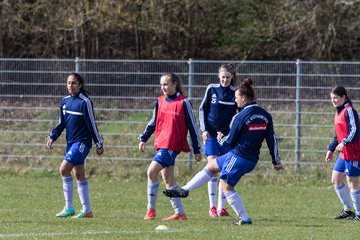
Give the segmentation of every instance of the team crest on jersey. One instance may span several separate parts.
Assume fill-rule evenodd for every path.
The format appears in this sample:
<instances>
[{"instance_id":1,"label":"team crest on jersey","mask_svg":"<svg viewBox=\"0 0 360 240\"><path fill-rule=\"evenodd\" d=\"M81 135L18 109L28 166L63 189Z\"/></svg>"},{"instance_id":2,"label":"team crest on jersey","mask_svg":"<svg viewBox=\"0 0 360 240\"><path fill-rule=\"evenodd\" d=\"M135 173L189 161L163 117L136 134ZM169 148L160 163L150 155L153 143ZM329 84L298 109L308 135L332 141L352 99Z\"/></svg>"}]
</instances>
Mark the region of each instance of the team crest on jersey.
<instances>
[{"instance_id":1,"label":"team crest on jersey","mask_svg":"<svg viewBox=\"0 0 360 240\"><path fill-rule=\"evenodd\" d=\"M217 97L215 93L210 97L212 98L211 103L214 104L216 103L217 99Z\"/></svg>"}]
</instances>

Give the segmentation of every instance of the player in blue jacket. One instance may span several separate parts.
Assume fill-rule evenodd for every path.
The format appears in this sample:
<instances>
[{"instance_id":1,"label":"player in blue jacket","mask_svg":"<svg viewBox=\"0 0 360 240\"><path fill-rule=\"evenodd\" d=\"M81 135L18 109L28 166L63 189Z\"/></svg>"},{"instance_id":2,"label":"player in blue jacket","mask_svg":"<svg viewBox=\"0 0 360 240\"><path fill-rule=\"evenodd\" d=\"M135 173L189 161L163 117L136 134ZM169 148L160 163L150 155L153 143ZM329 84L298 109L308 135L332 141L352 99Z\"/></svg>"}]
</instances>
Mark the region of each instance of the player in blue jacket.
<instances>
[{"instance_id":1,"label":"player in blue jacket","mask_svg":"<svg viewBox=\"0 0 360 240\"><path fill-rule=\"evenodd\" d=\"M209 162L230 151L230 147L220 145L217 140L217 135L227 135L230 129L229 126L232 119L237 111L237 107L235 101L236 70L234 64L224 64L220 66L218 76L220 82L216 84L209 84L207 88L199 108L199 118L200 128L202 132L202 138L204 142L204 154L206 155ZM230 216L224 207L226 199L219 186L218 193L218 204L216 209L216 197L218 176L214 175L208 183L208 190L210 207L209 205L209 217L226 216Z\"/></svg>"},{"instance_id":2,"label":"player in blue jacket","mask_svg":"<svg viewBox=\"0 0 360 240\"><path fill-rule=\"evenodd\" d=\"M234 116L230 125L230 133L226 136L219 136L218 141L225 146L230 146L232 150L226 154L215 159L207 163L206 167L195 175L184 187L171 190L164 190L164 194L169 197L187 197L190 191L203 185L209 181L215 173L220 172L221 186L227 201L240 218L231 224L239 225L252 224L252 220L249 217L245 209L241 196L233 189L242 176L252 171L255 167L258 161L263 140L266 140L272 159L273 166L277 171L283 169L278 153L278 148L271 115L256 104L251 78L246 78L238 88L235 93L235 100L237 104L243 110Z\"/></svg>"},{"instance_id":3,"label":"player in blue jacket","mask_svg":"<svg viewBox=\"0 0 360 240\"><path fill-rule=\"evenodd\" d=\"M73 180L71 173L72 170L77 180L78 193L82 206L82 211L72 218L91 218L93 215L90 205L88 183L85 177L85 171L84 166L86 158L92 145L92 139L96 145L96 152L99 156L104 152L103 145L103 140L98 131L93 110L93 104L87 95L84 86L83 78L78 73L71 73L67 79L67 89L70 95L62 99L60 105L59 121L57 125L52 131L48 138L47 147L51 149L53 144L61 134L64 129L66 129L66 139L67 143L66 150L66 154L59 170L62 177L63 185L63 190L66 204L63 210L55 215L58 217L67 217L75 215L75 210L73 206L73 197L74 193Z\"/></svg>"}]
</instances>

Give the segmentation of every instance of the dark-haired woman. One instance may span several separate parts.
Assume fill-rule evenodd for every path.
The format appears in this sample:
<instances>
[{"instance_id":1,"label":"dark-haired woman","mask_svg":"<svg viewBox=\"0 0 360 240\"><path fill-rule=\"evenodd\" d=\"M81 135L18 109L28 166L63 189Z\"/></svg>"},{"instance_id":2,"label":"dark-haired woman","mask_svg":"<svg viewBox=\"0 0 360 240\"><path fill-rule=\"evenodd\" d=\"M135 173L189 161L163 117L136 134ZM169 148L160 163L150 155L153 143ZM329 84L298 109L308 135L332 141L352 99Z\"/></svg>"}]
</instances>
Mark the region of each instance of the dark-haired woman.
<instances>
[{"instance_id":1,"label":"dark-haired woman","mask_svg":"<svg viewBox=\"0 0 360 240\"><path fill-rule=\"evenodd\" d=\"M64 195L66 203L64 209L55 216L63 218L75 215L75 210L73 206L74 185L71 173L73 171L77 181L78 193L82 206L82 211L72 218L92 218L93 214L90 205L88 182L85 177L85 171L84 166L86 158L94 141L96 145L96 152L99 156L104 152L103 145L103 140L99 133L96 123L93 108L93 104L87 95L84 86L84 80L78 73L71 73L67 79L67 89L70 95L62 99L60 103L59 122L48 137L47 147L51 149L53 144L61 134L64 129L66 129L66 139L67 143L66 150L66 154L60 168L60 173L62 177Z\"/></svg>"},{"instance_id":2,"label":"dark-haired woman","mask_svg":"<svg viewBox=\"0 0 360 240\"><path fill-rule=\"evenodd\" d=\"M325 159L326 161L330 161L333 156L333 152L336 151L340 153L333 170L331 180L335 190L343 206L343 209L335 219L344 219L360 221L360 188L359 184L360 168L360 134L359 117L357 111L352 107L352 103L345 88L341 86L337 86L330 92L331 101L336 110L334 123L335 135L332 143L328 145L328 150ZM344 182L344 177L346 177L349 187ZM355 208L355 213L351 210Z\"/></svg>"},{"instance_id":3,"label":"dark-haired woman","mask_svg":"<svg viewBox=\"0 0 360 240\"><path fill-rule=\"evenodd\" d=\"M252 171L255 167L258 161L261 147L265 138L272 158L273 167L277 170L284 169L278 156L278 148L271 115L256 104L251 78L246 78L237 88L235 95L235 100L238 107L243 109L239 113L234 116L230 125L230 133L226 136L219 136L218 140L220 144L231 147L232 150L226 154L208 162L204 169L197 173L184 187L171 190L164 190L165 195L171 197L187 197L190 191L201 186L209 181L214 174L220 172L221 186L227 201L239 218L232 224L239 225L252 224L252 220L249 217L245 209L242 199L234 188L242 176Z\"/></svg>"},{"instance_id":4,"label":"dark-haired woman","mask_svg":"<svg viewBox=\"0 0 360 240\"><path fill-rule=\"evenodd\" d=\"M166 73L160 77L160 85L163 95L159 96L156 102L152 118L139 138L139 150L143 152L146 147L146 142L155 131L155 135L154 144L157 151L147 171L148 184L147 188L148 200L147 212L143 220L153 220L156 216L156 203L159 186L159 182L158 178L159 172L161 172L163 180L167 189L171 189L178 188L175 182L174 171L175 159L180 152L189 152L190 150L187 139L187 134L189 130L192 142L192 146L196 162L201 160L199 140L199 135L197 129L196 122L190 102L183 94L179 77L173 73ZM175 214L161 220L188 220L184 210L181 198L169 198L173 208L175 210Z\"/></svg>"}]
</instances>

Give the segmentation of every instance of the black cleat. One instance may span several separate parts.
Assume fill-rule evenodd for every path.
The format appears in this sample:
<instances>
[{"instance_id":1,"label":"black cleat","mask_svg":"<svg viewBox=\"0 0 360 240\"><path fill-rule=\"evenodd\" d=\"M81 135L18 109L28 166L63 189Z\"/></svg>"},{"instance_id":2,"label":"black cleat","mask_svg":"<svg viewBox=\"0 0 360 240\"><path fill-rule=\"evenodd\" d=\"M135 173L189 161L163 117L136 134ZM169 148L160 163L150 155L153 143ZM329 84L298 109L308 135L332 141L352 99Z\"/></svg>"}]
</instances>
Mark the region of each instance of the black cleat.
<instances>
[{"instance_id":1,"label":"black cleat","mask_svg":"<svg viewBox=\"0 0 360 240\"><path fill-rule=\"evenodd\" d=\"M185 190L181 188L176 188L174 189L166 189L163 191L164 195L166 195L168 197L181 198L185 198L189 195L189 191L187 190Z\"/></svg>"},{"instance_id":2,"label":"black cleat","mask_svg":"<svg viewBox=\"0 0 360 240\"><path fill-rule=\"evenodd\" d=\"M245 220L241 218L239 218L239 219L231 223L233 225L252 225L252 220L249 218Z\"/></svg>"},{"instance_id":3,"label":"black cleat","mask_svg":"<svg viewBox=\"0 0 360 240\"><path fill-rule=\"evenodd\" d=\"M339 215L334 218L335 219L339 219L337 220L342 219L349 218L355 216L355 213L351 211L342 211Z\"/></svg>"},{"instance_id":4,"label":"black cleat","mask_svg":"<svg viewBox=\"0 0 360 240\"><path fill-rule=\"evenodd\" d=\"M353 215L347 218L347 220L349 220L360 221L360 215L357 215L353 214Z\"/></svg>"}]
</instances>

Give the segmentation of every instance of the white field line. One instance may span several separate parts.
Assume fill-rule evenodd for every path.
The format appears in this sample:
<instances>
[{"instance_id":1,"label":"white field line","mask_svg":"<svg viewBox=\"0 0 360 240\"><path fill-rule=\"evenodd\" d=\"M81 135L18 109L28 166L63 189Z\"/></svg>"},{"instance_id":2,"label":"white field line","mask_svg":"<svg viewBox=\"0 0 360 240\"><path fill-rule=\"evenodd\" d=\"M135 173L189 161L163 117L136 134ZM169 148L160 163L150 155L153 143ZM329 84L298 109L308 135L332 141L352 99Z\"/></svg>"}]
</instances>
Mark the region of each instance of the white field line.
<instances>
[{"instance_id":1,"label":"white field line","mask_svg":"<svg viewBox=\"0 0 360 240\"><path fill-rule=\"evenodd\" d=\"M53 236L63 236L84 235L110 235L131 234L138 234L146 232L150 232L148 231L140 231L124 230L122 231L100 231L78 232L62 232L34 233L20 233L4 234L0 234L0 238L17 238L22 237ZM189 229L177 229L161 230L163 231L158 230L154 230L154 232L160 233L179 232L187 231L188 232L204 232L208 230L202 229L197 229L191 228Z\"/></svg>"}]
</instances>

